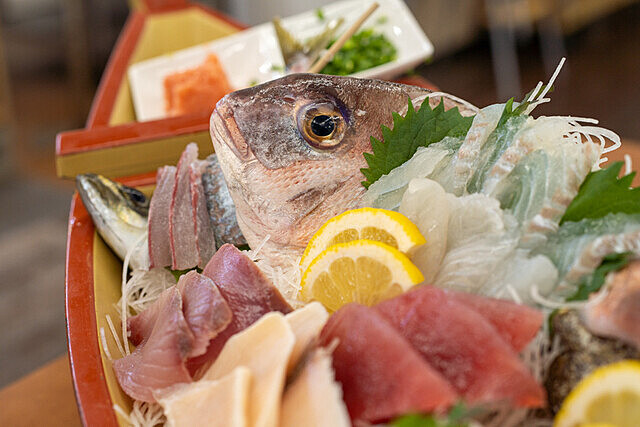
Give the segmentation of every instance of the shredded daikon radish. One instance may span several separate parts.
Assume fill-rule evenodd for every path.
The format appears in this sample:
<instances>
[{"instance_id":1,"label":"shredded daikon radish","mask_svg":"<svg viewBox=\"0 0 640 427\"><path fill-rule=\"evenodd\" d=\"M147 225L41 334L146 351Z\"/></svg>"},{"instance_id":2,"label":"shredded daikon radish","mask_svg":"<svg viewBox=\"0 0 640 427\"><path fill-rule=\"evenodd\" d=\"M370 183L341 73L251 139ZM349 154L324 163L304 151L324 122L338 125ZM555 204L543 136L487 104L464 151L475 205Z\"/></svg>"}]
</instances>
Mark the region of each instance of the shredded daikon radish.
<instances>
[{"instance_id":1,"label":"shredded daikon radish","mask_svg":"<svg viewBox=\"0 0 640 427\"><path fill-rule=\"evenodd\" d=\"M122 331L123 346L126 354L130 354L130 350L128 342L127 322L128 310L125 289L127 282L127 277L129 266L131 256L141 243L146 240L148 236L148 232L145 232L127 252L123 261L122 281L121 288L123 297L121 298L120 305L120 311Z\"/></svg>"},{"instance_id":2,"label":"shredded daikon radish","mask_svg":"<svg viewBox=\"0 0 640 427\"><path fill-rule=\"evenodd\" d=\"M100 327L99 332L100 330L100 337L103 349L107 358L109 361L113 361L113 357L111 355L108 347L104 329L104 327Z\"/></svg>"},{"instance_id":3,"label":"shredded daikon radish","mask_svg":"<svg viewBox=\"0 0 640 427\"><path fill-rule=\"evenodd\" d=\"M162 407L156 403L140 402L142 401L134 401L132 410L128 418L132 426L137 427L152 427L160 424L164 424L166 420L164 414Z\"/></svg>"},{"instance_id":4,"label":"shredded daikon radish","mask_svg":"<svg viewBox=\"0 0 640 427\"><path fill-rule=\"evenodd\" d=\"M114 340L122 358L125 354L125 352L120 340L119 336L117 333L114 325L109 314L108 313L105 317L111 333Z\"/></svg>"},{"instance_id":5,"label":"shredded daikon radish","mask_svg":"<svg viewBox=\"0 0 640 427\"><path fill-rule=\"evenodd\" d=\"M628 174L632 173L632 160L630 156L631 155L626 154L624 155L625 169L625 175L630 175Z\"/></svg>"}]
</instances>

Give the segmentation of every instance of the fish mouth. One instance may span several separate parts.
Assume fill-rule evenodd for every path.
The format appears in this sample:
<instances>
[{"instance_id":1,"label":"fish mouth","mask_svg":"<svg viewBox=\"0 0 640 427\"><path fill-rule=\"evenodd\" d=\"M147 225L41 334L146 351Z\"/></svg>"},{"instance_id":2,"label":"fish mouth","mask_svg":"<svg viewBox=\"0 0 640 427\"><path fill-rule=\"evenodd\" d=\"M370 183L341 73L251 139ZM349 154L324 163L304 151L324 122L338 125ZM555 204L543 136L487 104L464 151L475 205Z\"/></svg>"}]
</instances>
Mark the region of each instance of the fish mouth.
<instances>
[{"instance_id":1,"label":"fish mouth","mask_svg":"<svg viewBox=\"0 0 640 427\"><path fill-rule=\"evenodd\" d=\"M228 103L228 95L221 99L217 104L210 121L210 129L215 150L218 151L222 144L226 145L233 153L237 158L243 161L249 161L253 156L251 150L245 139L239 129L235 120L233 109Z\"/></svg>"}]
</instances>

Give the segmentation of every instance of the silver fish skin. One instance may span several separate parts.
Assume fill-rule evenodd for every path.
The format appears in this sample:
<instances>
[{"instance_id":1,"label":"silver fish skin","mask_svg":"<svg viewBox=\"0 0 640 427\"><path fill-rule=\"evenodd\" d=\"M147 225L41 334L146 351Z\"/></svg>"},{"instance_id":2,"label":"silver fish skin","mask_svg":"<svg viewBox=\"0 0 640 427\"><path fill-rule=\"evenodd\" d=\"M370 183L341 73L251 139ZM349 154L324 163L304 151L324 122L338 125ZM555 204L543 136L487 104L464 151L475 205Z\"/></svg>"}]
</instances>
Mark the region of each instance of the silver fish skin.
<instances>
[{"instance_id":1,"label":"silver fish skin","mask_svg":"<svg viewBox=\"0 0 640 427\"><path fill-rule=\"evenodd\" d=\"M419 100L432 93L426 89L384 81L312 74L293 74L261 85L231 93L219 101L210 121L210 129L214 148L236 208L238 224L250 247L254 249L268 237L261 254L279 265L284 257L299 257L311 236L331 217L358 206L365 189L360 183L365 179L359 169L367 166L362 153L371 151L370 136L382 139L380 125L392 126L392 112L406 112L408 99ZM471 115L473 111L443 94L445 108L460 107L462 114ZM328 140L317 138L317 130L324 136L330 129L319 127L328 116L334 125ZM428 100L433 105L439 103L441 97L432 97Z\"/></svg>"},{"instance_id":2,"label":"silver fish skin","mask_svg":"<svg viewBox=\"0 0 640 427\"><path fill-rule=\"evenodd\" d=\"M213 227L216 244L216 248L220 248L224 243L230 243L238 247L242 247L248 245L239 228L236 218L236 210L228 190L224 176L221 169L216 155L213 154L206 158L206 167L202 175L202 181L206 197L207 207Z\"/></svg>"},{"instance_id":3,"label":"silver fish skin","mask_svg":"<svg viewBox=\"0 0 640 427\"><path fill-rule=\"evenodd\" d=\"M81 174L76 177L76 188L100 235L109 246L120 258L124 259L128 251L135 245L130 260L130 266L134 269L149 269L149 262L148 246L146 237L148 222L149 199L142 193L134 188L128 187L110 180L100 175L92 174Z\"/></svg>"}]
</instances>

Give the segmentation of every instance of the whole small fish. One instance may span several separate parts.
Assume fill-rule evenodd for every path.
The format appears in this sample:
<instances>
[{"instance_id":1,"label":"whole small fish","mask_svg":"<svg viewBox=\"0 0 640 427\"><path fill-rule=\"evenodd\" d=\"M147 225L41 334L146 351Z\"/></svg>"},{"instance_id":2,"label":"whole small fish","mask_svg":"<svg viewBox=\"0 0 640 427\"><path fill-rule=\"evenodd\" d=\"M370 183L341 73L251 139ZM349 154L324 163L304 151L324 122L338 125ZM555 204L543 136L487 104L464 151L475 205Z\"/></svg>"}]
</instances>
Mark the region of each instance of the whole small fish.
<instances>
[{"instance_id":1,"label":"whole small fish","mask_svg":"<svg viewBox=\"0 0 640 427\"><path fill-rule=\"evenodd\" d=\"M100 175L92 174L81 174L76 177L76 188L99 233L105 241L122 260L134 246L136 246L131 255L130 264L133 269L146 269L149 265L149 258L147 240L143 236L147 233L149 204L149 200L144 194L137 190L112 181Z\"/></svg>"},{"instance_id":2,"label":"whole small fish","mask_svg":"<svg viewBox=\"0 0 640 427\"><path fill-rule=\"evenodd\" d=\"M276 261L283 254L299 256L310 238L327 219L357 206L365 190L361 183L364 178L359 169L367 166L362 153L371 151L370 136L381 138L380 125L392 126L392 112L407 112L408 98L419 101L431 93L426 89L377 80L308 74L293 74L261 85L231 93L219 101L211 119L210 128L213 144L235 206L238 224L250 247L254 248L269 237L262 254ZM462 114L472 114L472 110L443 94L446 108L459 107ZM428 98L433 106L439 102L440 96Z\"/></svg>"}]
</instances>

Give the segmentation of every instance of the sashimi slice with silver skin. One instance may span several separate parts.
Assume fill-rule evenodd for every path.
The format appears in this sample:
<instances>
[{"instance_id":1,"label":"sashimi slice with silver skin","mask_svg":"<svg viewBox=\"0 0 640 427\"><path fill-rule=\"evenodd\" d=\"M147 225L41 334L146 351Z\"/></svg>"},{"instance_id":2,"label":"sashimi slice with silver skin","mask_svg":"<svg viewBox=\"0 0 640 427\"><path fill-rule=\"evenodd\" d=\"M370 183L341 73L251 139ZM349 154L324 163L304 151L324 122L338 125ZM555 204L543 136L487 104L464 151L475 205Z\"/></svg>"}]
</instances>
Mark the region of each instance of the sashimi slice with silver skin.
<instances>
[{"instance_id":1,"label":"sashimi slice with silver skin","mask_svg":"<svg viewBox=\"0 0 640 427\"><path fill-rule=\"evenodd\" d=\"M100 235L119 258L124 259L127 254L131 253L130 262L131 268L147 270L149 266L149 256L147 239L149 200L144 194L137 190L123 185L97 174L81 174L76 177L76 188Z\"/></svg>"}]
</instances>

